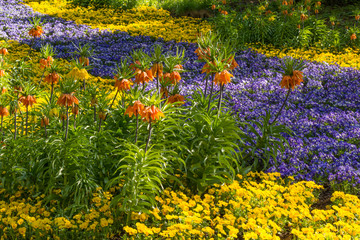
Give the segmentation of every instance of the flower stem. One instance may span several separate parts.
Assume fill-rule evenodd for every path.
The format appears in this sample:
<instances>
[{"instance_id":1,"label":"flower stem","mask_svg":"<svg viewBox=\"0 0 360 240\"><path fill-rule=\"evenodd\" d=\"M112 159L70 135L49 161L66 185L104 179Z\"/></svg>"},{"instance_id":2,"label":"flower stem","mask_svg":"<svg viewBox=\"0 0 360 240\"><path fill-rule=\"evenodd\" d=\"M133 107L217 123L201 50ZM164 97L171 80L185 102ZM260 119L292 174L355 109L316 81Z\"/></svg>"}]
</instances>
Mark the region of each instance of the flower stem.
<instances>
[{"instance_id":1,"label":"flower stem","mask_svg":"<svg viewBox=\"0 0 360 240\"><path fill-rule=\"evenodd\" d=\"M74 114L74 130L76 130L76 114Z\"/></svg>"},{"instance_id":2,"label":"flower stem","mask_svg":"<svg viewBox=\"0 0 360 240\"><path fill-rule=\"evenodd\" d=\"M45 133L45 138L47 138L47 129L46 125L44 125Z\"/></svg>"},{"instance_id":3,"label":"flower stem","mask_svg":"<svg viewBox=\"0 0 360 240\"><path fill-rule=\"evenodd\" d=\"M65 138L65 142L67 140L68 132L69 119L68 106L66 106L66 125Z\"/></svg>"},{"instance_id":4,"label":"flower stem","mask_svg":"<svg viewBox=\"0 0 360 240\"><path fill-rule=\"evenodd\" d=\"M223 95L224 84L221 84L220 87L220 95L218 105L218 118L219 116L221 111L221 107Z\"/></svg>"},{"instance_id":5,"label":"flower stem","mask_svg":"<svg viewBox=\"0 0 360 240\"><path fill-rule=\"evenodd\" d=\"M149 124L149 134L148 139L146 145L145 152L146 154L149 145L152 131L151 119L150 117Z\"/></svg>"},{"instance_id":6,"label":"flower stem","mask_svg":"<svg viewBox=\"0 0 360 240\"><path fill-rule=\"evenodd\" d=\"M53 84L52 82L51 86L51 90L50 103L51 103L53 95L54 82Z\"/></svg>"},{"instance_id":7,"label":"flower stem","mask_svg":"<svg viewBox=\"0 0 360 240\"><path fill-rule=\"evenodd\" d=\"M96 107L95 103L93 107L94 109L94 122L96 122Z\"/></svg>"},{"instance_id":8,"label":"flower stem","mask_svg":"<svg viewBox=\"0 0 360 240\"><path fill-rule=\"evenodd\" d=\"M136 125L135 140L135 144L137 142L138 134L138 114L136 111Z\"/></svg>"},{"instance_id":9,"label":"flower stem","mask_svg":"<svg viewBox=\"0 0 360 240\"><path fill-rule=\"evenodd\" d=\"M212 81L211 86L209 98L208 106L207 111L209 111L210 107L210 105L212 97L213 89L214 81ZM212 78L214 78L214 74L212 74Z\"/></svg>"},{"instance_id":10,"label":"flower stem","mask_svg":"<svg viewBox=\"0 0 360 240\"><path fill-rule=\"evenodd\" d=\"M2 141L4 141L4 137L3 128L3 116L1 116L1 131L2 137Z\"/></svg>"},{"instance_id":11,"label":"flower stem","mask_svg":"<svg viewBox=\"0 0 360 240\"><path fill-rule=\"evenodd\" d=\"M112 107L112 105L113 105L116 98L118 94L119 90L117 90L112 102L109 107L109 111ZM107 119L108 113L105 115L104 121Z\"/></svg>"},{"instance_id":12,"label":"flower stem","mask_svg":"<svg viewBox=\"0 0 360 240\"><path fill-rule=\"evenodd\" d=\"M204 96L206 100L207 93L208 83L208 81L209 75L207 74L205 78L205 82L206 80L205 85Z\"/></svg>"},{"instance_id":13,"label":"flower stem","mask_svg":"<svg viewBox=\"0 0 360 240\"><path fill-rule=\"evenodd\" d=\"M41 85L41 83L45 73L45 68L44 70L39 83L39 88Z\"/></svg>"},{"instance_id":14,"label":"flower stem","mask_svg":"<svg viewBox=\"0 0 360 240\"><path fill-rule=\"evenodd\" d=\"M26 128L25 135L29 134L28 133L28 104L26 107Z\"/></svg>"},{"instance_id":15,"label":"flower stem","mask_svg":"<svg viewBox=\"0 0 360 240\"><path fill-rule=\"evenodd\" d=\"M17 130L17 116L16 111L15 109L14 116L14 140L16 140Z\"/></svg>"},{"instance_id":16,"label":"flower stem","mask_svg":"<svg viewBox=\"0 0 360 240\"><path fill-rule=\"evenodd\" d=\"M291 91L291 89L290 87L287 93L286 97L280 109L276 115L274 119L270 124L271 125L276 121L282 110L285 105L286 102L288 98Z\"/></svg>"},{"instance_id":17,"label":"flower stem","mask_svg":"<svg viewBox=\"0 0 360 240\"><path fill-rule=\"evenodd\" d=\"M98 132L102 131L101 130L102 118L100 118Z\"/></svg>"}]
</instances>

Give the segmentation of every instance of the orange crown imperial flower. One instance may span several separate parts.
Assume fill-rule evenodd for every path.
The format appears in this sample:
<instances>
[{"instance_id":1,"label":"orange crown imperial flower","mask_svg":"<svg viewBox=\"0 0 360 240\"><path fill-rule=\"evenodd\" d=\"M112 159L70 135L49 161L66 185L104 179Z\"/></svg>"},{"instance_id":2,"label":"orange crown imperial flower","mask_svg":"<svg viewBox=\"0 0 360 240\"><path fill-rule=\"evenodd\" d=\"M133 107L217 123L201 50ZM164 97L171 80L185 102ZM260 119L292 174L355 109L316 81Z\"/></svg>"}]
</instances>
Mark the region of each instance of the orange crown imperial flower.
<instances>
[{"instance_id":1,"label":"orange crown imperial flower","mask_svg":"<svg viewBox=\"0 0 360 240\"><path fill-rule=\"evenodd\" d=\"M173 71L170 75L170 79L172 84L176 85L181 79L180 73L176 71Z\"/></svg>"},{"instance_id":2,"label":"orange crown imperial flower","mask_svg":"<svg viewBox=\"0 0 360 240\"><path fill-rule=\"evenodd\" d=\"M350 38L351 40L355 40L357 37L355 33L353 33Z\"/></svg>"},{"instance_id":3,"label":"orange crown imperial flower","mask_svg":"<svg viewBox=\"0 0 360 240\"><path fill-rule=\"evenodd\" d=\"M35 102L36 104L37 102L35 97L31 95L26 95L28 96L21 96L19 99L20 102L26 107L30 106L31 108Z\"/></svg>"},{"instance_id":4,"label":"orange crown imperial flower","mask_svg":"<svg viewBox=\"0 0 360 240\"><path fill-rule=\"evenodd\" d=\"M79 60L80 64L82 64L84 66L89 66L89 58L81 56L80 58L79 56Z\"/></svg>"},{"instance_id":5,"label":"orange crown imperial flower","mask_svg":"<svg viewBox=\"0 0 360 240\"><path fill-rule=\"evenodd\" d=\"M63 106L73 106L74 102L75 104L79 104L79 100L73 95L75 93L73 92L71 93L63 93L59 98L57 102L58 105Z\"/></svg>"},{"instance_id":6,"label":"orange crown imperial flower","mask_svg":"<svg viewBox=\"0 0 360 240\"><path fill-rule=\"evenodd\" d=\"M295 70L293 71L293 76L285 75L284 75L281 82L280 81L280 86L283 88L289 89L290 87L293 91L295 87L295 86L300 85L300 84L303 80L303 74L301 71Z\"/></svg>"},{"instance_id":7,"label":"orange crown imperial flower","mask_svg":"<svg viewBox=\"0 0 360 240\"><path fill-rule=\"evenodd\" d=\"M157 75L162 76L163 72L163 65L160 63L156 63L152 66L151 71L152 69L152 74L155 78Z\"/></svg>"},{"instance_id":8,"label":"orange crown imperial flower","mask_svg":"<svg viewBox=\"0 0 360 240\"><path fill-rule=\"evenodd\" d=\"M5 75L5 70L1 69L0 70L0 77L6 76Z\"/></svg>"},{"instance_id":9,"label":"orange crown imperial flower","mask_svg":"<svg viewBox=\"0 0 360 240\"><path fill-rule=\"evenodd\" d=\"M128 106L128 107L125 112L125 115L128 114L130 118L132 115L137 116L140 114L141 116L141 114L144 109L144 105L138 100L136 101L135 101L133 105Z\"/></svg>"},{"instance_id":10,"label":"orange crown imperial flower","mask_svg":"<svg viewBox=\"0 0 360 240\"><path fill-rule=\"evenodd\" d=\"M148 122L160 119L160 117L165 117L162 111L159 109L154 105L150 106L152 107L145 107L141 114L143 120Z\"/></svg>"},{"instance_id":11,"label":"orange crown imperial flower","mask_svg":"<svg viewBox=\"0 0 360 240\"><path fill-rule=\"evenodd\" d=\"M41 119L41 127L46 126L50 125L49 124L49 118L45 116Z\"/></svg>"},{"instance_id":12,"label":"orange crown imperial flower","mask_svg":"<svg viewBox=\"0 0 360 240\"><path fill-rule=\"evenodd\" d=\"M138 72L135 76L135 83L139 84L142 83L148 82L153 80L152 70L150 69L151 70L143 71L138 71Z\"/></svg>"},{"instance_id":13,"label":"orange crown imperial flower","mask_svg":"<svg viewBox=\"0 0 360 240\"><path fill-rule=\"evenodd\" d=\"M184 96L183 96L179 94L174 94L176 95L171 96L167 99L167 103L171 104L172 103L179 102L179 105L181 105L185 104L185 100Z\"/></svg>"},{"instance_id":14,"label":"orange crown imperial flower","mask_svg":"<svg viewBox=\"0 0 360 240\"><path fill-rule=\"evenodd\" d=\"M42 35L43 31L41 26L37 26L36 28L33 28L29 30L29 35L35 37L40 37Z\"/></svg>"},{"instance_id":15,"label":"orange crown imperial flower","mask_svg":"<svg viewBox=\"0 0 360 240\"><path fill-rule=\"evenodd\" d=\"M123 91L130 90L131 86L132 84L133 86L133 82L127 79L124 79L120 80L116 80L114 87L118 89L118 91Z\"/></svg>"},{"instance_id":16,"label":"orange crown imperial flower","mask_svg":"<svg viewBox=\"0 0 360 240\"><path fill-rule=\"evenodd\" d=\"M355 18L355 20L358 20L356 21L360 20L360 15L356 15Z\"/></svg>"},{"instance_id":17,"label":"orange crown imperial flower","mask_svg":"<svg viewBox=\"0 0 360 240\"><path fill-rule=\"evenodd\" d=\"M214 83L218 85L223 85L227 84L231 82L231 79L230 78L234 76L227 71L228 70L223 70L222 72L218 73L215 74Z\"/></svg>"},{"instance_id":18,"label":"orange crown imperial flower","mask_svg":"<svg viewBox=\"0 0 360 240\"><path fill-rule=\"evenodd\" d=\"M45 77L44 81L50 84L54 84L57 83L60 78L59 74L55 72L49 74Z\"/></svg>"},{"instance_id":19,"label":"orange crown imperial flower","mask_svg":"<svg viewBox=\"0 0 360 240\"><path fill-rule=\"evenodd\" d=\"M6 55L8 54L8 50L5 48L1 48L0 50L0 54L5 56Z\"/></svg>"},{"instance_id":20,"label":"orange crown imperial flower","mask_svg":"<svg viewBox=\"0 0 360 240\"><path fill-rule=\"evenodd\" d=\"M2 106L0 106L0 116L5 117L3 116L8 116L9 114L9 112L7 108Z\"/></svg>"}]
</instances>

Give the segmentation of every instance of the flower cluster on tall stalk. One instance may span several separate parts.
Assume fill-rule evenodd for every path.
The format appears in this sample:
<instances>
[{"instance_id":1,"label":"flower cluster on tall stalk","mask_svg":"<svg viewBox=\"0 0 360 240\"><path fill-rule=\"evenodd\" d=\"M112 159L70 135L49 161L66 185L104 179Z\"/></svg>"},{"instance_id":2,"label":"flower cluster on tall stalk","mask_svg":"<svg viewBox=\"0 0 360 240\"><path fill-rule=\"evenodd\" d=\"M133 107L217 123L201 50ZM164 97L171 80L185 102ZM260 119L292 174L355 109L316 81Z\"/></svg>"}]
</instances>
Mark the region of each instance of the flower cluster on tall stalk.
<instances>
[{"instance_id":1,"label":"flower cluster on tall stalk","mask_svg":"<svg viewBox=\"0 0 360 240\"><path fill-rule=\"evenodd\" d=\"M85 91L85 82L87 78L88 80L88 75L87 70L91 69L90 65L90 61L89 59L90 57L94 58L94 53L93 49L91 49L90 45L86 43L85 45L81 46L80 43L77 47L75 44L73 44L77 50L71 53L75 56L74 57L73 63L74 67L71 75L75 78L82 81L83 82L82 87Z\"/></svg>"},{"instance_id":2,"label":"flower cluster on tall stalk","mask_svg":"<svg viewBox=\"0 0 360 240\"><path fill-rule=\"evenodd\" d=\"M226 84L230 83L233 76L230 72L232 72L238 65L236 61L235 62L234 46L228 42L221 41L216 35L210 32L206 35L200 36L198 43L198 48L195 52L198 56L198 61L205 62L205 64L202 69L202 73L206 73L205 80L206 78L205 89L205 99L207 96L207 91L208 79L210 75L212 80L211 85L208 104L208 112L209 110L212 99L214 83L220 87L218 105L218 111L220 114L224 88Z\"/></svg>"},{"instance_id":3,"label":"flower cluster on tall stalk","mask_svg":"<svg viewBox=\"0 0 360 240\"><path fill-rule=\"evenodd\" d=\"M69 117L69 107L73 107L76 105L74 104L79 104L79 101L75 95L75 91L77 90L78 86L78 82L71 78L65 78L64 80L60 82L60 90L61 94L57 101L58 105L66 108L65 112L66 114L66 122L65 137L65 141L66 141L68 137Z\"/></svg>"},{"instance_id":4,"label":"flower cluster on tall stalk","mask_svg":"<svg viewBox=\"0 0 360 240\"><path fill-rule=\"evenodd\" d=\"M40 87L43 78L46 71L47 70L51 67L53 62L54 62L54 49L51 44L47 44L40 47L40 59L39 61L40 65L40 69L44 70L40 79L39 85ZM52 72L50 69L50 73Z\"/></svg>"},{"instance_id":5,"label":"flower cluster on tall stalk","mask_svg":"<svg viewBox=\"0 0 360 240\"><path fill-rule=\"evenodd\" d=\"M29 52L28 54L30 55L35 39L41 37L41 36L43 33L44 32L42 28L43 23L41 23L41 17L38 17L36 16L31 19L30 20L31 27L30 28L28 34L32 37Z\"/></svg>"},{"instance_id":6,"label":"flower cluster on tall stalk","mask_svg":"<svg viewBox=\"0 0 360 240\"><path fill-rule=\"evenodd\" d=\"M133 81L130 79L136 75L133 70L128 63L128 59L125 59L121 61L120 65L121 66L117 65L116 70L114 77L115 81L114 88L116 89L116 93L110 105L109 110L112 107L119 92L121 92L122 103L122 107L125 108L125 104L126 92L130 90L132 85L133 85Z\"/></svg>"}]
</instances>

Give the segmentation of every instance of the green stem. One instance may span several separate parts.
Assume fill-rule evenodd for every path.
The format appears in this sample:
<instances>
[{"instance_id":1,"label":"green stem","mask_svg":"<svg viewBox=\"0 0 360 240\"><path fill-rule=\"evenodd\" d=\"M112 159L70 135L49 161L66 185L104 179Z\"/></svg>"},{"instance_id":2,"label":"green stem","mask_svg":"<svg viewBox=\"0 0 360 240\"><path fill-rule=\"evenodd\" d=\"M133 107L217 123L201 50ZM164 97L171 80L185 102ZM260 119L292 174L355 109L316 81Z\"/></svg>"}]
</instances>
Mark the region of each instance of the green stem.
<instances>
[{"instance_id":1,"label":"green stem","mask_svg":"<svg viewBox=\"0 0 360 240\"><path fill-rule=\"evenodd\" d=\"M135 144L137 142L138 134L138 114L136 111L136 125L135 140Z\"/></svg>"},{"instance_id":2,"label":"green stem","mask_svg":"<svg viewBox=\"0 0 360 240\"><path fill-rule=\"evenodd\" d=\"M68 131L69 119L68 106L66 106L66 124L65 139L66 142L68 135Z\"/></svg>"},{"instance_id":3,"label":"green stem","mask_svg":"<svg viewBox=\"0 0 360 240\"><path fill-rule=\"evenodd\" d=\"M220 87L220 95L218 105L218 118L219 116L221 111L221 107L223 94L224 84L221 84Z\"/></svg>"},{"instance_id":4,"label":"green stem","mask_svg":"<svg viewBox=\"0 0 360 240\"><path fill-rule=\"evenodd\" d=\"M102 131L101 130L102 118L100 118L98 132Z\"/></svg>"},{"instance_id":5,"label":"green stem","mask_svg":"<svg viewBox=\"0 0 360 240\"><path fill-rule=\"evenodd\" d=\"M149 145L151 137L152 130L151 119L150 117L149 122L149 132L148 139L146 144L145 153L147 152Z\"/></svg>"},{"instance_id":6,"label":"green stem","mask_svg":"<svg viewBox=\"0 0 360 240\"><path fill-rule=\"evenodd\" d=\"M44 68L44 70L39 83L39 88L41 85L41 83L44 76L45 70Z\"/></svg>"},{"instance_id":7,"label":"green stem","mask_svg":"<svg viewBox=\"0 0 360 240\"><path fill-rule=\"evenodd\" d=\"M288 98L291 91L291 89L290 87L287 93L286 97L280 109L276 115L274 119L270 124L271 125L276 121L282 110L285 105L286 102Z\"/></svg>"},{"instance_id":8,"label":"green stem","mask_svg":"<svg viewBox=\"0 0 360 240\"><path fill-rule=\"evenodd\" d=\"M47 129L46 125L44 125L45 133L45 138L47 138Z\"/></svg>"},{"instance_id":9,"label":"green stem","mask_svg":"<svg viewBox=\"0 0 360 240\"><path fill-rule=\"evenodd\" d=\"M74 130L76 130L76 114L74 114Z\"/></svg>"},{"instance_id":10,"label":"green stem","mask_svg":"<svg viewBox=\"0 0 360 240\"><path fill-rule=\"evenodd\" d=\"M207 74L205 78L206 83L205 85L204 96L206 100L207 95L208 81L209 75Z\"/></svg>"},{"instance_id":11,"label":"green stem","mask_svg":"<svg viewBox=\"0 0 360 240\"><path fill-rule=\"evenodd\" d=\"M96 122L96 107L95 103L93 107L94 109L94 122Z\"/></svg>"},{"instance_id":12,"label":"green stem","mask_svg":"<svg viewBox=\"0 0 360 240\"><path fill-rule=\"evenodd\" d=\"M29 134L28 133L28 104L26 107L26 128L25 135Z\"/></svg>"},{"instance_id":13,"label":"green stem","mask_svg":"<svg viewBox=\"0 0 360 240\"><path fill-rule=\"evenodd\" d=\"M109 111L112 107L112 105L113 105L116 98L118 94L119 90L117 90L112 102L109 107ZM107 119L108 113L107 113L105 117L104 121Z\"/></svg>"},{"instance_id":14,"label":"green stem","mask_svg":"<svg viewBox=\"0 0 360 240\"><path fill-rule=\"evenodd\" d=\"M208 106L207 111L209 111L212 97L213 89L214 81L212 81L211 86L209 98ZM212 78L214 78L214 74L212 74Z\"/></svg>"},{"instance_id":15,"label":"green stem","mask_svg":"<svg viewBox=\"0 0 360 240\"><path fill-rule=\"evenodd\" d=\"M51 103L53 95L53 93L54 83L52 82L51 86L51 90L50 103Z\"/></svg>"},{"instance_id":16,"label":"green stem","mask_svg":"<svg viewBox=\"0 0 360 240\"><path fill-rule=\"evenodd\" d=\"M1 127L2 139L2 143L4 141L4 137L3 128L3 116L1 116Z\"/></svg>"},{"instance_id":17,"label":"green stem","mask_svg":"<svg viewBox=\"0 0 360 240\"><path fill-rule=\"evenodd\" d=\"M15 109L14 116L14 140L16 140L17 130L17 116L16 111Z\"/></svg>"}]
</instances>

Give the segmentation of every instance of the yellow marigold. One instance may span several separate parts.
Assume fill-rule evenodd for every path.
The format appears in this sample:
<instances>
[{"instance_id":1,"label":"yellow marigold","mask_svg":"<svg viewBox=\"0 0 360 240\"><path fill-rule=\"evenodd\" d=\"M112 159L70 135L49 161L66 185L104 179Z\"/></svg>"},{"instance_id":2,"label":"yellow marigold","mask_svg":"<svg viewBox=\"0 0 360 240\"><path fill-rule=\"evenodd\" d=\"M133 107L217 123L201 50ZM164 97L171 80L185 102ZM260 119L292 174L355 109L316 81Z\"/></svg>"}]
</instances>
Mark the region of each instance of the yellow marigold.
<instances>
[{"instance_id":1,"label":"yellow marigold","mask_svg":"<svg viewBox=\"0 0 360 240\"><path fill-rule=\"evenodd\" d=\"M74 67L67 75L67 77L73 78L79 80L86 80L90 78L90 76L86 69L82 68L84 69L79 69L76 67Z\"/></svg>"}]
</instances>

